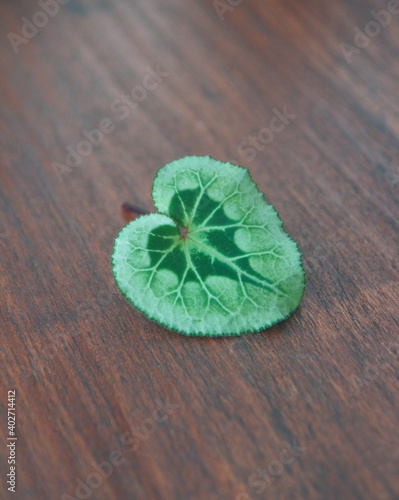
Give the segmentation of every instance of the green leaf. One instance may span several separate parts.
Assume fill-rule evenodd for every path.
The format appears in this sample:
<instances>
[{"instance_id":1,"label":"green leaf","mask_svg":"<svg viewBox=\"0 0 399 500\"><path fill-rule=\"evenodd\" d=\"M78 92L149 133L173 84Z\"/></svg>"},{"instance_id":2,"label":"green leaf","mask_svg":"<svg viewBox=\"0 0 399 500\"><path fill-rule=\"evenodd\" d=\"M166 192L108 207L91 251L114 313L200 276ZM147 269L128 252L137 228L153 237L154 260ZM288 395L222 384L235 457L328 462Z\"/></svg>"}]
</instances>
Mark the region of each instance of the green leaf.
<instances>
[{"instance_id":1,"label":"green leaf","mask_svg":"<svg viewBox=\"0 0 399 500\"><path fill-rule=\"evenodd\" d=\"M206 157L191 156L175 160L159 169L153 181L152 197L158 212L139 217L125 226L116 238L112 258L113 272L119 289L130 302L150 318L169 328L188 335L237 335L252 331L259 331L284 319L298 306L304 290L304 273L297 244L283 231L281 220L272 205L268 204L245 168Z\"/></svg>"}]
</instances>

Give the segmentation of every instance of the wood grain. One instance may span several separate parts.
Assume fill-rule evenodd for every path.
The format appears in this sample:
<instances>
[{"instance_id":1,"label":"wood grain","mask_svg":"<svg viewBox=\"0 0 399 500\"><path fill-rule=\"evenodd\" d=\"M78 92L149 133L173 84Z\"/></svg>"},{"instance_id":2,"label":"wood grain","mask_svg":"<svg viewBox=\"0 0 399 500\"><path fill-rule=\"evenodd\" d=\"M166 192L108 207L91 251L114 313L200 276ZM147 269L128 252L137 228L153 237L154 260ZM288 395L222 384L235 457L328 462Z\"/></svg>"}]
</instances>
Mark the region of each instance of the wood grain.
<instances>
[{"instance_id":1,"label":"wood grain","mask_svg":"<svg viewBox=\"0 0 399 500\"><path fill-rule=\"evenodd\" d=\"M17 389L17 499L87 498L99 500L297 500L394 500L399 498L398 375L398 276L399 14L347 62L340 43L354 44L355 26L363 30L373 18L369 10L387 9L388 1L245 1L225 12L223 21L212 3L198 0L95 1L71 0L15 53L6 34L21 33L23 15L30 21L41 8L34 2L15 0L0 4L1 114L0 204L1 364L1 436L6 437L6 390ZM123 223L119 205L126 200L151 211L150 181L159 165L188 154L206 154L246 166L303 251L308 286L300 307L290 319L262 333L235 338L208 339L190 338L170 332L145 318L118 295L110 271L109 257L114 238ZM74 147L105 118L115 126L79 165L59 178L53 162L65 163L66 146ZM269 126L275 110L285 109L295 117L251 160L240 144ZM157 65L167 75L143 98L138 87ZM135 88L136 101L125 119L112 106ZM1 442L2 498L13 498L6 488L7 456L4 438ZM112 455L115 462L108 477L92 475ZM93 488L77 490L79 480ZM301 448L284 452L288 445Z\"/></svg>"}]
</instances>

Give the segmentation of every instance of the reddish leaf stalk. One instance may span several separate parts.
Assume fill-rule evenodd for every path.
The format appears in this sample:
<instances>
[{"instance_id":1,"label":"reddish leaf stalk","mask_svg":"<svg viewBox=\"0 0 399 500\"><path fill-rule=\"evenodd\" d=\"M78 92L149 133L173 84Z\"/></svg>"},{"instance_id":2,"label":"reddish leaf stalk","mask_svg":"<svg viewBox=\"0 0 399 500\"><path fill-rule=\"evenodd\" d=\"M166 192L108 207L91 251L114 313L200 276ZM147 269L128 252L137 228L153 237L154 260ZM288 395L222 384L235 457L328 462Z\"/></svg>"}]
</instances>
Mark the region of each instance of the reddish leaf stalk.
<instances>
[{"instance_id":1,"label":"reddish leaf stalk","mask_svg":"<svg viewBox=\"0 0 399 500\"><path fill-rule=\"evenodd\" d=\"M149 212L148 210L144 209L133 204L129 202L123 202L121 206L121 210L124 217L127 221L129 221L133 220L140 215L148 214Z\"/></svg>"}]
</instances>

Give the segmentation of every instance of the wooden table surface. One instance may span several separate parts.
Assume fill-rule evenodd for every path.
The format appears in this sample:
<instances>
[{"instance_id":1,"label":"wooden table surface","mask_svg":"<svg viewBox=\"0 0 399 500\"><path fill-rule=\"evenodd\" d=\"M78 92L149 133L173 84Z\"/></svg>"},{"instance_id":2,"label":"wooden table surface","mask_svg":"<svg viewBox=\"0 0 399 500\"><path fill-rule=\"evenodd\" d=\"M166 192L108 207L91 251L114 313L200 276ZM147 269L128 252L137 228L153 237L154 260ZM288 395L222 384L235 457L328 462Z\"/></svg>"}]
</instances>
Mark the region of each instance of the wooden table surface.
<instances>
[{"instance_id":1,"label":"wooden table surface","mask_svg":"<svg viewBox=\"0 0 399 500\"><path fill-rule=\"evenodd\" d=\"M37 2L16 0L0 4L1 115L0 206L1 364L1 498L35 499L154 500L315 500L399 500L398 374L399 354L398 308L399 78L399 7L390 1L288 1L114 0L72 0L61 5L45 2L50 18ZM307 287L299 309L287 320L265 331L232 338L191 338L169 331L139 314L117 291L110 270L109 258L114 238L124 223L119 204L126 200L152 211L151 182L157 168L173 159L192 154L207 155L246 166L299 245L307 274ZM17 494L7 491L7 391L16 389ZM370 12L391 8L391 13L379 15L381 28ZM285 112L285 124L272 118Z\"/></svg>"}]
</instances>

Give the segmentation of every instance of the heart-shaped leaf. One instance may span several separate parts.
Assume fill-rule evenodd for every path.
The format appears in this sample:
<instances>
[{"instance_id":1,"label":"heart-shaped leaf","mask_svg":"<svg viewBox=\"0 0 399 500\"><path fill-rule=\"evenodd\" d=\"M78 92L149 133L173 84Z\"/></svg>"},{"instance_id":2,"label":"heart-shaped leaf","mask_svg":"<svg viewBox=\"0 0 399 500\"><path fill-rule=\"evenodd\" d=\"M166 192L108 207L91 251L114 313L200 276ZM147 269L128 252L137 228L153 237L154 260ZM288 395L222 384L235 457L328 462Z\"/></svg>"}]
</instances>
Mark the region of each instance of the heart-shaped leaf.
<instances>
[{"instance_id":1,"label":"heart-shaped leaf","mask_svg":"<svg viewBox=\"0 0 399 500\"><path fill-rule=\"evenodd\" d=\"M283 231L281 220L272 205L268 204L245 168L206 157L192 156L173 161L158 170L153 182L152 198L159 212L141 216L125 226L116 238L112 258L113 272L119 289L130 302L149 317L169 328L188 335L235 335L260 330L284 319L298 306L304 290L304 273L297 244Z\"/></svg>"}]
</instances>

